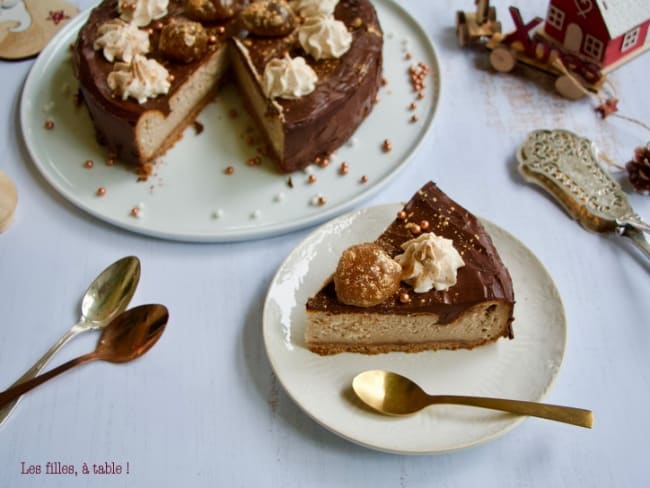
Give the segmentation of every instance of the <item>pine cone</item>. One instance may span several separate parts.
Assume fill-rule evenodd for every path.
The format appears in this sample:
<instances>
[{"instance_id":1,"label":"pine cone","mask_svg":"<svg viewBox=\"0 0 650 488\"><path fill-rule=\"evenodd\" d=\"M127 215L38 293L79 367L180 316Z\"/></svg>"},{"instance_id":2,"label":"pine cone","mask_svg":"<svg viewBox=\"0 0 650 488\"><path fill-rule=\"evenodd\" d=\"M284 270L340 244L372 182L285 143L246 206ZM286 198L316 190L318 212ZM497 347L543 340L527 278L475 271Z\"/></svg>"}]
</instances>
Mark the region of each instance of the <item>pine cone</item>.
<instances>
[{"instance_id":1,"label":"pine cone","mask_svg":"<svg viewBox=\"0 0 650 488\"><path fill-rule=\"evenodd\" d=\"M634 155L634 159L626 164L626 168L631 183L636 191L650 194L650 142L644 147L639 147L635 149Z\"/></svg>"}]
</instances>

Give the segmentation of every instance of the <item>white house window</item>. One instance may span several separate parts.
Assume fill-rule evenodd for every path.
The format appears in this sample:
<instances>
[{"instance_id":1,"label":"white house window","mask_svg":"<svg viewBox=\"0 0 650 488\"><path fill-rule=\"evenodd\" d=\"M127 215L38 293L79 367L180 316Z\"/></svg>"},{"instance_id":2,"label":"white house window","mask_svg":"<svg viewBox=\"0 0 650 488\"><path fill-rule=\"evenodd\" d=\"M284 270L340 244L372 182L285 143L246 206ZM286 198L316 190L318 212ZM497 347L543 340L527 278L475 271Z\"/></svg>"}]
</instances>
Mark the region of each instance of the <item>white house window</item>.
<instances>
[{"instance_id":1,"label":"white house window","mask_svg":"<svg viewBox=\"0 0 650 488\"><path fill-rule=\"evenodd\" d=\"M625 34L622 45L621 50L622 52L626 51L636 45L639 39L640 31L640 25Z\"/></svg>"},{"instance_id":2,"label":"white house window","mask_svg":"<svg viewBox=\"0 0 650 488\"><path fill-rule=\"evenodd\" d=\"M561 30L563 26L565 17L565 13L560 9L552 5L550 5L547 18L547 23L559 30Z\"/></svg>"},{"instance_id":3,"label":"white house window","mask_svg":"<svg viewBox=\"0 0 650 488\"><path fill-rule=\"evenodd\" d=\"M601 60L604 45L602 41L589 34L585 36L584 48L583 46L584 53L593 58L597 60Z\"/></svg>"}]
</instances>

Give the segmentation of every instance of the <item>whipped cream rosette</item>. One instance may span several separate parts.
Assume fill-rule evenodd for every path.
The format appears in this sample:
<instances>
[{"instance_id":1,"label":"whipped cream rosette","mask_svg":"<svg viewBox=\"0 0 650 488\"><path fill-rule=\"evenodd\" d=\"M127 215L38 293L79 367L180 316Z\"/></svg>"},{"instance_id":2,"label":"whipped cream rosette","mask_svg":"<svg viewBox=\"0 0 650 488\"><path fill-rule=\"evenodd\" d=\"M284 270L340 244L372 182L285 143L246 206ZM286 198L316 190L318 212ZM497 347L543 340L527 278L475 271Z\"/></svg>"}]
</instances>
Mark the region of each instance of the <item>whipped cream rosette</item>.
<instances>
[{"instance_id":1,"label":"whipped cream rosette","mask_svg":"<svg viewBox=\"0 0 650 488\"><path fill-rule=\"evenodd\" d=\"M441 237L429 232L421 235L402 244L403 254L398 255L394 258L402 267L402 280L411 285L416 293L424 293L434 289L438 291L444 291L457 283L457 270L465 264L458 251L454 248L452 240Z\"/></svg>"}]
</instances>

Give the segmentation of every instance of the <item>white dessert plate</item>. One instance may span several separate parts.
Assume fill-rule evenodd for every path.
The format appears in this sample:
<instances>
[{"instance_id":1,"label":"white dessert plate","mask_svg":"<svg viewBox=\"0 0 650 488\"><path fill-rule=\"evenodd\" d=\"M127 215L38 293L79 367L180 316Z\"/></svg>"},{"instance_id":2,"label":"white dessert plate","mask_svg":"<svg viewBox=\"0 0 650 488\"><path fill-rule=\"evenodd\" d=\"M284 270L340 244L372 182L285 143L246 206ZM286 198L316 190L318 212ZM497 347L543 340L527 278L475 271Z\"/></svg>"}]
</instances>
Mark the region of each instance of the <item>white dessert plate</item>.
<instances>
[{"instance_id":1,"label":"white dessert plate","mask_svg":"<svg viewBox=\"0 0 650 488\"><path fill-rule=\"evenodd\" d=\"M298 245L282 264L271 284L263 313L263 331L266 350L275 373L287 392L302 409L319 423L344 438L367 447L383 451L406 454L440 453L472 446L496 438L519 424L524 418L478 408L448 405L433 406L411 417L385 417L361 407L351 391L352 377L365 370L378 369L392 370L414 379L430 393L479 395L536 401L542 400L552 384L560 368L565 349L566 325L562 302L551 277L533 253L509 233L489 222L482 220L512 277L516 302L513 340L501 339L496 343L471 350L392 353L371 356L348 353L321 357L305 348L304 335L306 324L305 303L320 287L335 268L341 251L350 245L376 238L394 218L400 205L383 205L349 213L321 226Z\"/></svg>"},{"instance_id":2,"label":"white dessert plate","mask_svg":"<svg viewBox=\"0 0 650 488\"><path fill-rule=\"evenodd\" d=\"M69 47L90 12L79 15L44 49L32 68L23 91L20 116L24 139L35 164L47 181L64 197L83 210L102 220L138 233L176 240L213 242L251 239L284 233L326 220L350 208L379 189L407 163L431 127L440 94L440 71L436 52L424 31L410 15L392 0L373 0L384 32L384 76L388 83L379 90L379 102L351 139L337 151L326 168L313 165L305 172L283 175L276 171L272 162L265 159L261 166L250 167L245 163L257 154L259 135L250 131L253 126L234 87L226 87L198 118L204 129L200 134L190 126L180 141L159 160L155 174L145 182L138 182L135 174L124 166L106 166L107 152L95 140L94 131L85 107L76 107L72 100L78 84L73 76ZM423 99L416 99L407 70L421 62L429 67ZM348 162L349 174L340 175L341 162ZM387 138L392 146L391 152L383 152L382 145ZM46 120L54 121L54 129L43 128ZM94 161L91 170L83 166L86 160ZM233 175L224 174L228 165L234 168ZM103 196L96 195L100 186L106 190ZM309 173L313 173L316 182L309 184ZM408 109L412 101L418 106L415 110ZM137 207L137 217L130 212Z\"/></svg>"}]
</instances>

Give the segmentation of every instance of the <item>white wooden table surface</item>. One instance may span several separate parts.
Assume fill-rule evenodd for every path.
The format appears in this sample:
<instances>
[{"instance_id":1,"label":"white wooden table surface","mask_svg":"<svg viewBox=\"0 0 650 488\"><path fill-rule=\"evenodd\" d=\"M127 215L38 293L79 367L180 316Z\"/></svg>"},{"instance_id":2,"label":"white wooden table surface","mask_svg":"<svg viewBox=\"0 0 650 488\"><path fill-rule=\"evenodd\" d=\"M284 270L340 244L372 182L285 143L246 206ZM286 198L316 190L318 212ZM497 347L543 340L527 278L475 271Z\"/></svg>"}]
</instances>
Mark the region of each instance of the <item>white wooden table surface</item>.
<instances>
[{"instance_id":1,"label":"white wooden table surface","mask_svg":"<svg viewBox=\"0 0 650 488\"><path fill-rule=\"evenodd\" d=\"M78 318L79 298L97 272L116 259L131 254L141 257L143 276L132 304L159 302L168 306L172 317L162 341L144 358L125 367L94 363L48 383L24 399L0 433L0 487L40 486L384 486L613 487L649 486L650 433L650 262L625 243L584 231L546 195L522 181L516 170L515 150L531 129L566 128L592 139L616 162L629 161L634 148L650 139L648 131L617 118L598 119L592 101L567 102L555 94L549 77L520 69L507 76L491 72L485 51L458 49L454 32L455 9L473 10L473 1L402 2L432 38L441 61L442 97L434 127L414 159L391 183L361 206L405 200L429 178L470 209L511 232L532 249L549 270L562 296L568 321L568 342L562 369L546 401L592 408L596 419L593 431L530 418L502 437L472 449L434 456L399 456L372 451L343 440L312 421L286 395L272 371L263 346L261 312L268 285L280 262L312 229L263 240L228 244L191 244L159 240L126 232L93 218L66 201L44 180L27 154L19 128L19 97L33 60L0 64L0 166L18 186L19 204L13 225L0 236L0 387L8 386ZM650 53L610 74L621 100L620 113L649 123L650 119ZM23 475L29 465L43 465L50 461L73 465L119 463L124 471L118 475ZM98 336L89 333L65 347L53 364L91 350ZM518 2L525 20L546 13L547 1ZM650 221L650 197L631 193L630 202L645 219ZM495 2L505 30L511 27L506 1ZM78 1L82 9L92 2Z\"/></svg>"}]
</instances>

